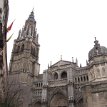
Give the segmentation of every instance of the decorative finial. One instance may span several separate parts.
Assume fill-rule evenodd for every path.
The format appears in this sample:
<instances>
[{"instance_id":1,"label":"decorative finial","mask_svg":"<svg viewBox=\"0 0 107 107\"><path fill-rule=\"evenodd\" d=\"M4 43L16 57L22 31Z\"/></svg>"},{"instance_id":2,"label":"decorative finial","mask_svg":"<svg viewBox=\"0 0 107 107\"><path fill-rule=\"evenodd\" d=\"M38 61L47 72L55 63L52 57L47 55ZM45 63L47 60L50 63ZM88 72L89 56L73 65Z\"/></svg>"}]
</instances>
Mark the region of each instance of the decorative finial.
<instances>
[{"instance_id":1,"label":"decorative finial","mask_svg":"<svg viewBox=\"0 0 107 107\"><path fill-rule=\"evenodd\" d=\"M60 59L62 60L62 55L60 55Z\"/></svg>"},{"instance_id":2,"label":"decorative finial","mask_svg":"<svg viewBox=\"0 0 107 107\"><path fill-rule=\"evenodd\" d=\"M76 57L76 64L78 67L78 59Z\"/></svg>"},{"instance_id":3,"label":"decorative finial","mask_svg":"<svg viewBox=\"0 0 107 107\"><path fill-rule=\"evenodd\" d=\"M72 62L74 62L74 58L72 56Z\"/></svg>"},{"instance_id":4,"label":"decorative finial","mask_svg":"<svg viewBox=\"0 0 107 107\"><path fill-rule=\"evenodd\" d=\"M34 12L34 8L33 6L32 12Z\"/></svg>"},{"instance_id":5,"label":"decorative finial","mask_svg":"<svg viewBox=\"0 0 107 107\"><path fill-rule=\"evenodd\" d=\"M88 65L88 61L86 59L86 65Z\"/></svg>"},{"instance_id":6,"label":"decorative finial","mask_svg":"<svg viewBox=\"0 0 107 107\"><path fill-rule=\"evenodd\" d=\"M21 30L20 28L18 35L18 40L20 38L21 34Z\"/></svg>"},{"instance_id":7,"label":"decorative finial","mask_svg":"<svg viewBox=\"0 0 107 107\"><path fill-rule=\"evenodd\" d=\"M52 65L52 61L50 61L50 67Z\"/></svg>"},{"instance_id":8,"label":"decorative finial","mask_svg":"<svg viewBox=\"0 0 107 107\"><path fill-rule=\"evenodd\" d=\"M49 69L49 65L48 63L48 67Z\"/></svg>"},{"instance_id":9,"label":"decorative finial","mask_svg":"<svg viewBox=\"0 0 107 107\"><path fill-rule=\"evenodd\" d=\"M96 38L95 36L95 42L94 40L95 45L93 46L98 47L101 45L97 42L99 42Z\"/></svg>"},{"instance_id":10,"label":"decorative finial","mask_svg":"<svg viewBox=\"0 0 107 107\"><path fill-rule=\"evenodd\" d=\"M96 42L96 38L95 36L95 40Z\"/></svg>"}]
</instances>

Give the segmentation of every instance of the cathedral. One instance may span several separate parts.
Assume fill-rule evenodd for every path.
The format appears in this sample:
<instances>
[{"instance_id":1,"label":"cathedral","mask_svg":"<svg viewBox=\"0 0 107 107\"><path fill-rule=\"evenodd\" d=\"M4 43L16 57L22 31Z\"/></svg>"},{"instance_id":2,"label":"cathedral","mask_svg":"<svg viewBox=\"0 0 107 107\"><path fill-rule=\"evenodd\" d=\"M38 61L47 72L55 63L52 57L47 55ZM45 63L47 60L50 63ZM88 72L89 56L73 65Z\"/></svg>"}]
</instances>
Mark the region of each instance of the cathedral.
<instances>
[{"instance_id":1,"label":"cathedral","mask_svg":"<svg viewBox=\"0 0 107 107\"><path fill-rule=\"evenodd\" d=\"M44 70L43 74L40 74L39 53L40 44L38 42L38 35L36 27L36 21L34 17L34 12L32 11L26 21L24 26L19 32L17 39L14 40L14 43L10 62L9 69L9 75L11 80L14 81L14 87L13 91L18 85L22 89L22 93L19 99L19 107L107 107L107 48L103 46L102 47L99 42L95 37L94 45L88 54L88 58L87 65L83 67L82 66L78 66L78 60L69 62L71 61L60 60L54 64L48 67L48 69Z\"/></svg>"}]
</instances>

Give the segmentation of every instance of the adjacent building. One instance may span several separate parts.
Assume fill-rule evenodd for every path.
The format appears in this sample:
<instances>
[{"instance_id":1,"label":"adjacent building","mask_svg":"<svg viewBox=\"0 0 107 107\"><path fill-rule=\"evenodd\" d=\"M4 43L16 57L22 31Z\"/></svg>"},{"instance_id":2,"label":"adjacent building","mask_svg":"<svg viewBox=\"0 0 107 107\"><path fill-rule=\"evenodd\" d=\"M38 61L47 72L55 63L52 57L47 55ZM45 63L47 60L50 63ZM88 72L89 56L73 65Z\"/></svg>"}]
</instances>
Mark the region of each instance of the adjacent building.
<instances>
[{"instance_id":1,"label":"adjacent building","mask_svg":"<svg viewBox=\"0 0 107 107\"><path fill-rule=\"evenodd\" d=\"M88 56L88 60L86 66L82 67L78 65L78 60L74 61L70 61L60 60L54 64L48 67L49 68L45 70L44 69L43 74L38 73L40 72L39 55L39 50L40 46L38 42L38 35L36 27L36 21L34 18L34 12L32 11L29 16L25 23L24 27L19 32L19 34L17 38L14 42L11 58L10 63L10 68L9 72L10 78L14 80L15 84L20 86L23 91L23 93L20 98L19 103L20 101L20 107L107 107L107 48L103 46L102 47L96 38L95 39L93 48L89 51Z\"/></svg>"}]
</instances>

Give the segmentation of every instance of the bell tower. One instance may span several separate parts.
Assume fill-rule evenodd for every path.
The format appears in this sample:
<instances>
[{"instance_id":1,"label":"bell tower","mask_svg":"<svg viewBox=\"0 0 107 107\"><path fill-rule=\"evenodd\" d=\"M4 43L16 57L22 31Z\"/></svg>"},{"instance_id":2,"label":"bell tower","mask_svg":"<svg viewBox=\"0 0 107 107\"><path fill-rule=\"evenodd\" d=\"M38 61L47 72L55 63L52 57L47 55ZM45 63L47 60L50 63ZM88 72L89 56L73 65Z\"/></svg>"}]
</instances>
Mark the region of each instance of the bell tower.
<instances>
[{"instance_id":1,"label":"bell tower","mask_svg":"<svg viewBox=\"0 0 107 107\"><path fill-rule=\"evenodd\" d=\"M18 73L22 75L21 76L20 78L21 78L23 82L26 82L28 77L31 77L38 76L39 72L40 64L38 63L39 57L39 48L40 46L38 42L38 36L36 26L36 22L34 16L34 12L32 11L29 16L25 23L25 24L21 31L20 29L19 32L18 37L14 42L11 58L10 63L10 69L9 73L14 74Z\"/></svg>"}]
</instances>

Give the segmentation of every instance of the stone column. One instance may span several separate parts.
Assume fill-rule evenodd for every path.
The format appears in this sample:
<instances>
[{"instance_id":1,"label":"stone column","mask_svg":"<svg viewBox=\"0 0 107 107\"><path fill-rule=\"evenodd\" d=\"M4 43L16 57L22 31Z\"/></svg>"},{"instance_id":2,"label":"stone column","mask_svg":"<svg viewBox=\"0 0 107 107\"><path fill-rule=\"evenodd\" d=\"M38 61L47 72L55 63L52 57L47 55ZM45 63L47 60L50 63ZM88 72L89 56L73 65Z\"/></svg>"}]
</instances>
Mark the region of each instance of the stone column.
<instances>
[{"instance_id":1,"label":"stone column","mask_svg":"<svg viewBox=\"0 0 107 107\"><path fill-rule=\"evenodd\" d=\"M68 107L74 107L74 95L73 82L73 72L71 67L67 73L68 87Z\"/></svg>"},{"instance_id":2,"label":"stone column","mask_svg":"<svg viewBox=\"0 0 107 107\"><path fill-rule=\"evenodd\" d=\"M47 107L47 92L48 84L48 80L47 82L48 77L47 72L49 71L44 71L43 74L43 83L42 96L42 107Z\"/></svg>"}]
</instances>

